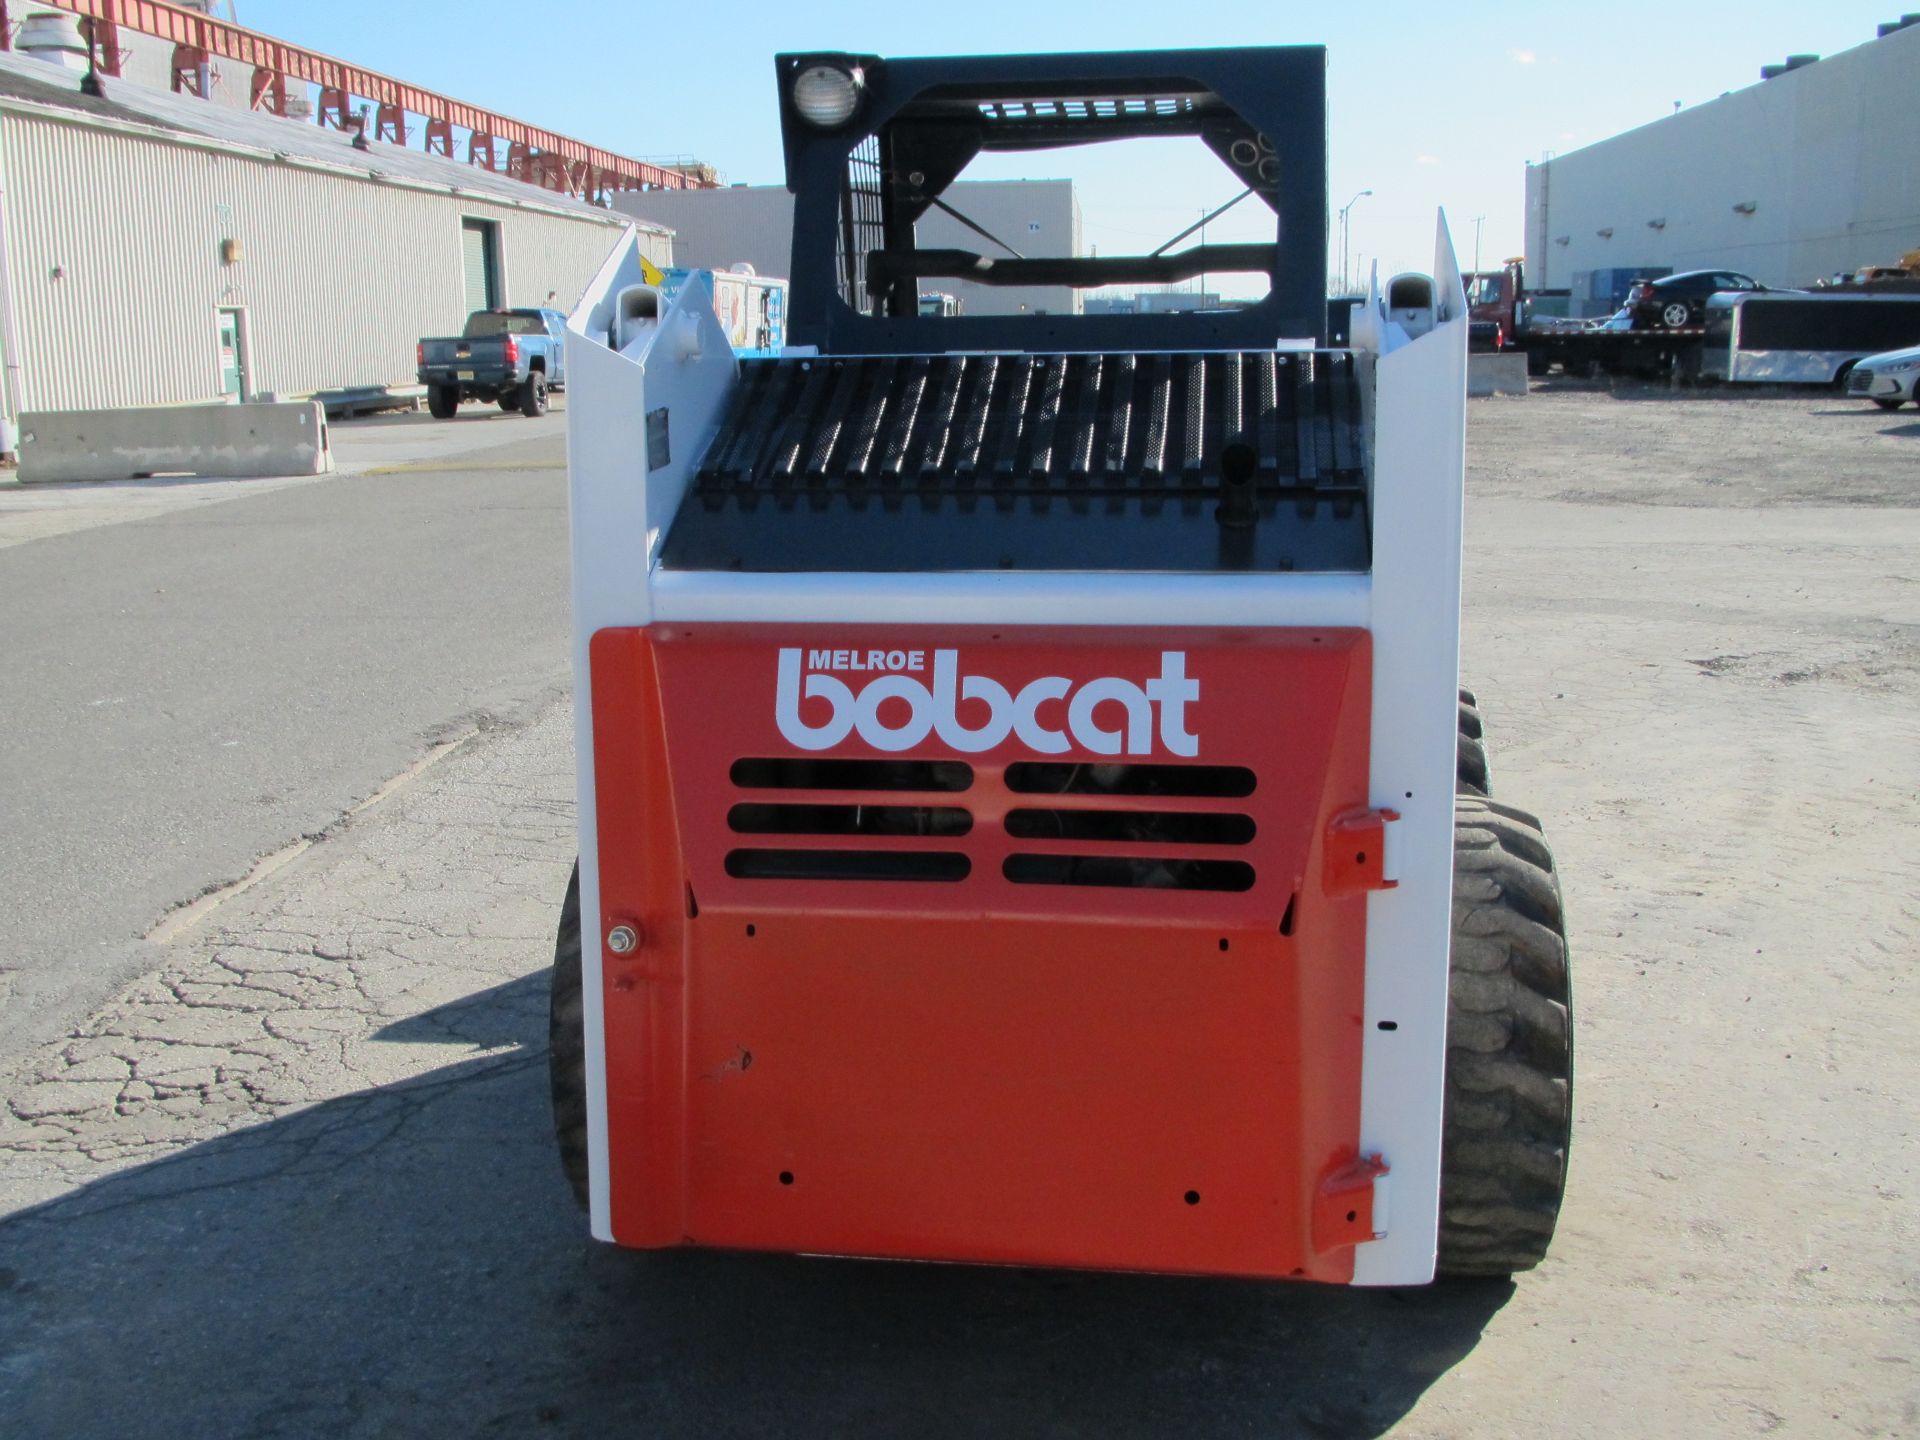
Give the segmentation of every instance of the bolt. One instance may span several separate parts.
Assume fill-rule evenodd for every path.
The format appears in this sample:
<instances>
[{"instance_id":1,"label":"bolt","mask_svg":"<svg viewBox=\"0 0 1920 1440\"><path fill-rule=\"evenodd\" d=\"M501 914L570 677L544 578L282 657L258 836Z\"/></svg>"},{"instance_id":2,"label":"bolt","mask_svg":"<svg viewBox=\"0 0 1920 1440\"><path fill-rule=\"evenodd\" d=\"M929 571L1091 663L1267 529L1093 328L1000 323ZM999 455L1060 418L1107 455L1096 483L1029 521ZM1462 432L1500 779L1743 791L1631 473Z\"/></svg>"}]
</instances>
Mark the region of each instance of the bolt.
<instances>
[{"instance_id":1,"label":"bolt","mask_svg":"<svg viewBox=\"0 0 1920 1440\"><path fill-rule=\"evenodd\" d=\"M606 939L607 948L614 953L623 955L633 952L637 947L640 938L634 926L624 924L614 926L608 933Z\"/></svg>"}]
</instances>

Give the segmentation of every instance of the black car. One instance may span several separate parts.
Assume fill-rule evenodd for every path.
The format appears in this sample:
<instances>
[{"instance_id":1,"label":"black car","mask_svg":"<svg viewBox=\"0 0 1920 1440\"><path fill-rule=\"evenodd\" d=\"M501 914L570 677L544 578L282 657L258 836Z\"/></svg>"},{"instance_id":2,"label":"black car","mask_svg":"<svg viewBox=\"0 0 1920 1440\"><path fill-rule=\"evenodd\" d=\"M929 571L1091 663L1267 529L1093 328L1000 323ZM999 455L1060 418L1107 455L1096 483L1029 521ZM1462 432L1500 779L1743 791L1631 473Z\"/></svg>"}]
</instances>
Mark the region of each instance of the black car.
<instances>
[{"instance_id":1,"label":"black car","mask_svg":"<svg viewBox=\"0 0 1920 1440\"><path fill-rule=\"evenodd\" d=\"M1697 270L1637 283L1628 300L1635 329L1678 328L1703 325L1705 301L1713 294L1730 291L1758 292L1768 289L1746 275L1729 271Z\"/></svg>"}]
</instances>

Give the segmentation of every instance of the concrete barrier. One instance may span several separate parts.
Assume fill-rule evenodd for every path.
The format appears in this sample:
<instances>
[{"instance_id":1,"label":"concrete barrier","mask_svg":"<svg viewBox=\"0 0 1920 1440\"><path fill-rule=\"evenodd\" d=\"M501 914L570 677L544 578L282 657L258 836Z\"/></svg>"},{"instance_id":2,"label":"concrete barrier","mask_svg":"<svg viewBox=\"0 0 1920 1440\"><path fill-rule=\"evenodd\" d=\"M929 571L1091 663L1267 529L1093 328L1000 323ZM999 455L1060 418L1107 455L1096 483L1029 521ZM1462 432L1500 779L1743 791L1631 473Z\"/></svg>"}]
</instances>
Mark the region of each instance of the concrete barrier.
<instances>
[{"instance_id":1,"label":"concrete barrier","mask_svg":"<svg viewBox=\"0 0 1920 1440\"><path fill-rule=\"evenodd\" d=\"M317 402L305 401L23 413L20 423L19 478L23 481L80 481L143 478L164 475L235 478L320 474L333 469L323 409Z\"/></svg>"},{"instance_id":2,"label":"concrete barrier","mask_svg":"<svg viewBox=\"0 0 1920 1440\"><path fill-rule=\"evenodd\" d=\"M1471 353L1468 358L1468 396L1514 395L1523 396L1528 395L1528 379L1525 354L1517 353Z\"/></svg>"}]
</instances>

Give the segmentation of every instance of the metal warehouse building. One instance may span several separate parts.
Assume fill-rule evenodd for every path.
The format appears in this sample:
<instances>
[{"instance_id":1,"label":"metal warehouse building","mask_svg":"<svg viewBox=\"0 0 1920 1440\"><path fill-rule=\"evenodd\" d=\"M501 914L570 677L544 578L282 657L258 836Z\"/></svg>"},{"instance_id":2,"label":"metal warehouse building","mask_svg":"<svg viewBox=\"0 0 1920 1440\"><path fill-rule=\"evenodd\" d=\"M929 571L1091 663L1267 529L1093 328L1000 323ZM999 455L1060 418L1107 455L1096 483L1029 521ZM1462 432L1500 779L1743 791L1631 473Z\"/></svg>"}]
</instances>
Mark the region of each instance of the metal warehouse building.
<instances>
[{"instance_id":1,"label":"metal warehouse building","mask_svg":"<svg viewBox=\"0 0 1920 1440\"><path fill-rule=\"evenodd\" d=\"M794 196L782 185L737 185L721 189L628 191L615 195L613 204L628 214L672 229L676 265L724 269L736 263L750 263L760 275L788 276L791 262ZM941 197L1027 257L1068 258L1082 253L1082 213L1072 180L961 181L951 186ZM967 314L1080 313L1080 292L1067 286L993 287L945 277L927 281L924 289L957 295ZM930 210L917 224L919 245L1000 253L990 243L945 214Z\"/></svg>"},{"instance_id":2,"label":"metal warehouse building","mask_svg":"<svg viewBox=\"0 0 1920 1440\"><path fill-rule=\"evenodd\" d=\"M413 382L417 337L457 331L470 308L572 304L630 220L597 206L453 159L379 142L357 149L349 133L108 78L103 99L81 93L81 74L39 58L0 55L0 341L5 353L4 416L12 424L23 410L133 406ZM644 224L655 259L668 260L669 235Z\"/></svg>"},{"instance_id":3,"label":"metal warehouse building","mask_svg":"<svg viewBox=\"0 0 1920 1440\"><path fill-rule=\"evenodd\" d=\"M1767 69L1761 82L1610 139L1529 167L1526 179L1526 263L1535 288L1571 287L1579 303L1583 278L1605 271L1724 268L1746 272L1765 285L1795 286L1871 264L1891 264L1920 244L1920 27L1916 16L1882 28L1880 38L1823 59L1803 55Z\"/></svg>"}]
</instances>

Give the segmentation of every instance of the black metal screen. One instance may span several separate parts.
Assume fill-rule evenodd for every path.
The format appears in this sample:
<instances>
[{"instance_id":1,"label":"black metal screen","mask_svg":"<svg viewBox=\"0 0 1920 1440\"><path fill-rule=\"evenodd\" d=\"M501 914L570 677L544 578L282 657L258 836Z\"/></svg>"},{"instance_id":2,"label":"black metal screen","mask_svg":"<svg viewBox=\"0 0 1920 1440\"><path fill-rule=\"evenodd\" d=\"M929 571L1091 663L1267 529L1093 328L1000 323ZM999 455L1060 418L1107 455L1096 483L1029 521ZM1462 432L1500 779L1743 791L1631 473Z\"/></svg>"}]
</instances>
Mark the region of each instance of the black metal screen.
<instances>
[{"instance_id":1,"label":"black metal screen","mask_svg":"<svg viewBox=\"0 0 1920 1440\"><path fill-rule=\"evenodd\" d=\"M875 300L865 290L862 271L867 255L885 247L882 177L879 139L870 134L848 155L845 184L842 195L837 267L841 298L860 314L876 314Z\"/></svg>"}]
</instances>

